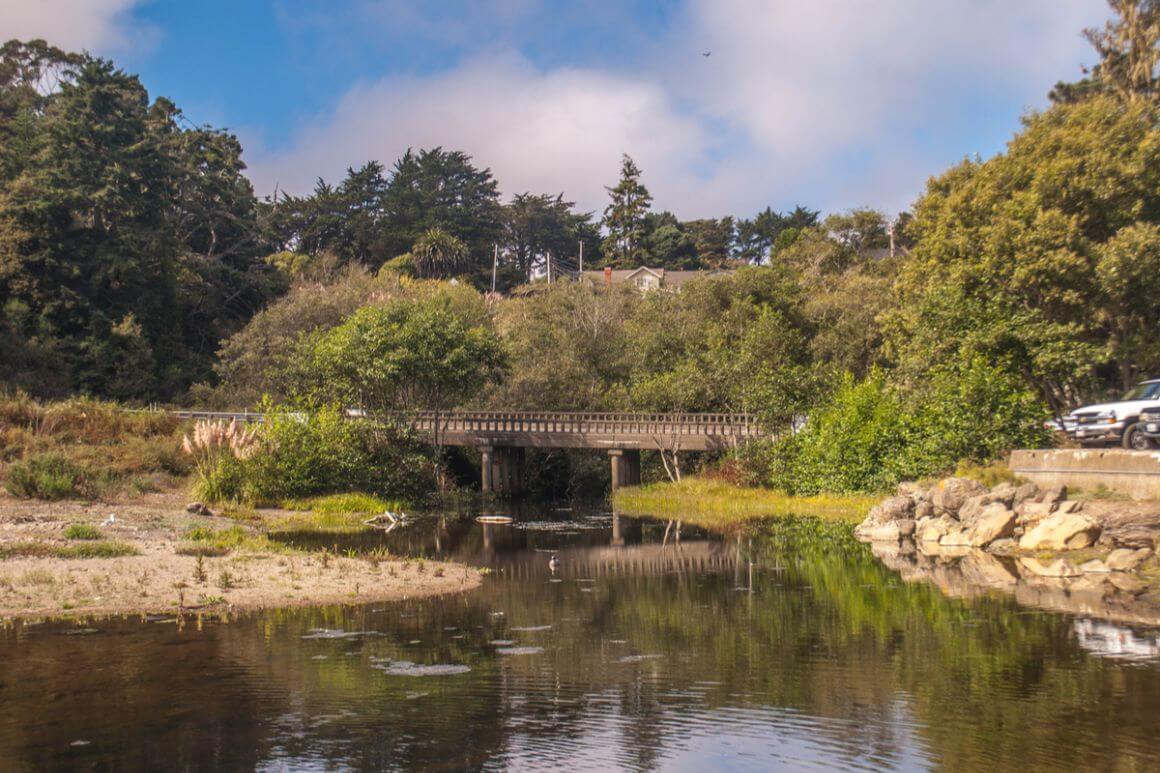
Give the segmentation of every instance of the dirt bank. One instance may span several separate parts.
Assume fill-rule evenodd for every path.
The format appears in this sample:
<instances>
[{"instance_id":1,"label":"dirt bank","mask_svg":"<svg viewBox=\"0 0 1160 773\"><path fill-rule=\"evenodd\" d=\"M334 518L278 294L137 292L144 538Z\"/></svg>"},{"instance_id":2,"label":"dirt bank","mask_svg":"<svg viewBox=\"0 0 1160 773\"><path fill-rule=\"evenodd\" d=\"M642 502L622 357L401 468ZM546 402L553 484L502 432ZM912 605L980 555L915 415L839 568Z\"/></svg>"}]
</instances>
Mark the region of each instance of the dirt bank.
<instances>
[{"instance_id":1,"label":"dirt bank","mask_svg":"<svg viewBox=\"0 0 1160 773\"><path fill-rule=\"evenodd\" d=\"M181 609L251 609L322 604L377 602L463 591L480 585L481 577L477 570L457 564L418 561L392 556L354 558L289 550L264 538L259 529L222 518L185 513L185 500L174 495L149 495L129 504L44 503L18 500L0 495L0 557L0 589L0 617L27 617L175 612ZM66 535L77 532L76 523L97 527L100 539L70 539ZM78 558L71 555L102 552L132 554L108 558ZM235 543L225 549L215 536L228 528ZM191 541L190 534L197 534L202 541ZM207 555L182 555L179 550Z\"/></svg>"}]
</instances>

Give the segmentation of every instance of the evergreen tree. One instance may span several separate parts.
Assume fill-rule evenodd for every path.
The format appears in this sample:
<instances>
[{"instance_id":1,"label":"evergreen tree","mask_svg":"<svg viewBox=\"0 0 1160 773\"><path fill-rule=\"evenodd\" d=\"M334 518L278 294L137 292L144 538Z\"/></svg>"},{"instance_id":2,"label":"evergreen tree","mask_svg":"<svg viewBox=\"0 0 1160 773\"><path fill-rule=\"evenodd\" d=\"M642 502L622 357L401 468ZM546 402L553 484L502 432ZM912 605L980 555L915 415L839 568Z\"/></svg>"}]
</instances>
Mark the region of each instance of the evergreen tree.
<instances>
[{"instance_id":1,"label":"evergreen tree","mask_svg":"<svg viewBox=\"0 0 1160 773\"><path fill-rule=\"evenodd\" d=\"M603 252L607 263L622 268L629 268L643 265L647 258L644 239L646 233L645 216L649 210L652 198L647 189L640 181L641 171L628 155L623 154L620 180L614 188L607 188L611 200L604 212L604 224L607 234L603 242Z\"/></svg>"}]
</instances>

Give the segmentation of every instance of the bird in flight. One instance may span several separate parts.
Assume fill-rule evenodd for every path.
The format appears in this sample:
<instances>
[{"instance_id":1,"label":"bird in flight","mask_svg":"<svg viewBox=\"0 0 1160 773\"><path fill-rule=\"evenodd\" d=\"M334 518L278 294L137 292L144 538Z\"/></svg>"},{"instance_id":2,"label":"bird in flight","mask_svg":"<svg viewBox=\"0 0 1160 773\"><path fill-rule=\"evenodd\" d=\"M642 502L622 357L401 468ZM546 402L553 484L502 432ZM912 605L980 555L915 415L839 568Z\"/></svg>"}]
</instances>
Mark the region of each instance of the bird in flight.
<instances>
[{"instance_id":1,"label":"bird in flight","mask_svg":"<svg viewBox=\"0 0 1160 773\"><path fill-rule=\"evenodd\" d=\"M707 52L702 52L702 54L700 54L704 57L708 57L711 56L711 51Z\"/></svg>"}]
</instances>

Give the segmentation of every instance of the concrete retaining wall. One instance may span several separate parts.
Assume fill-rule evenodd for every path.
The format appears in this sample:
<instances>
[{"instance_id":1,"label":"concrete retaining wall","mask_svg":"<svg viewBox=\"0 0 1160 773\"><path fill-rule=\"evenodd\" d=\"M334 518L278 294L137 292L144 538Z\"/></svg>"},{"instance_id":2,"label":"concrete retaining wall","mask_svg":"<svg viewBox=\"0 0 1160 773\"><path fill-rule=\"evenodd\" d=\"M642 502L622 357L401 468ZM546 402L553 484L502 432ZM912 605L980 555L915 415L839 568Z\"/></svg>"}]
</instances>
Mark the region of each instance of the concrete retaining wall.
<instances>
[{"instance_id":1,"label":"concrete retaining wall","mask_svg":"<svg viewBox=\"0 0 1160 773\"><path fill-rule=\"evenodd\" d=\"M1135 499L1160 499L1160 451L1153 452L1095 448L1091 449L1020 450L1011 452L1009 465L1015 474L1041 486L1063 485L1085 489L1093 489L1101 485L1110 490L1122 493Z\"/></svg>"}]
</instances>

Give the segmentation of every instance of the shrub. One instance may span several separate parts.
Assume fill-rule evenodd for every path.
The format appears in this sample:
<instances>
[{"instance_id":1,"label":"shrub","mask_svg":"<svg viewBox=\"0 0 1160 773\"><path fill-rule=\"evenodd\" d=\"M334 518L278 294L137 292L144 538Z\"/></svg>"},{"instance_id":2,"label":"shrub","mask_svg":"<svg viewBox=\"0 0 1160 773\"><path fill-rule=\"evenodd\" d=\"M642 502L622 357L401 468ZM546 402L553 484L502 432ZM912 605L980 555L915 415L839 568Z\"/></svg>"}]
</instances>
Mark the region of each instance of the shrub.
<instances>
[{"instance_id":1,"label":"shrub","mask_svg":"<svg viewBox=\"0 0 1160 773\"><path fill-rule=\"evenodd\" d=\"M82 471L72 462L59 454L47 453L32 457L22 462L17 462L8 466L5 477L5 488L16 497L36 499L55 500L84 496Z\"/></svg>"},{"instance_id":2,"label":"shrub","mask_svg":"<svg viewBox=\"0 0 1160 773\"><path fill-rule=\"evenodd\" d=\"M883 373L876 370L859 383L846 373L828 402L812 414L801 432L782 441L775 450L773 464L775 485L792 493L814 494L824 491L879 491L890 487L897 479L896 463L903 441L905 418L900 401L888 384Z\"/></svg>"},{"instance_id":3,"label":"shrub","mask_svg":"<svg viewBox=\"0 0 1160 773\"><path fill-rule=\"evenodd\" d=\"M84 523L72 523L64 531L64 538L71 540L98 540L103 539L103 534L95 525Z\"/></svg>"},{"instance_id":4,"label":"shrub","mask_svg":"<svg viewBox=\"0 0 1160 773\"><path fill-rule=\"evenodd\" d=\"M243 460L223 455L217 465L199 481L198 496L210 501L243 501L255 504L269 504L318 495L357 492L393 499L416 500L434 490L434 465L425 446L406 433L360 421L350 421L337 407L308 412L293 412L272 407L267 410L267 421L259 428L257 451Z\"/></svg>"},{"instance_id":5,"label":"shrub","mask_svg":"<svg viewBox=\"0 0 1160 773\"><path fill-rule=\"evenodd\" d=\"M861 383L846 375L827 403L814 410L802 432L776 445L771 463L773 484L792 492L810 494L826 491L884 491L902 480L943 474L956 469L982 469L1017 447L1043 447L1051 442L1050 433L1042 426L1048 412L1040 399L1004 368L976 359L935 367L921 386L903 392L889 383L882 371L874 371ZM998 469L986 474L998 479Z\"/></svg>"}]
</instances>

